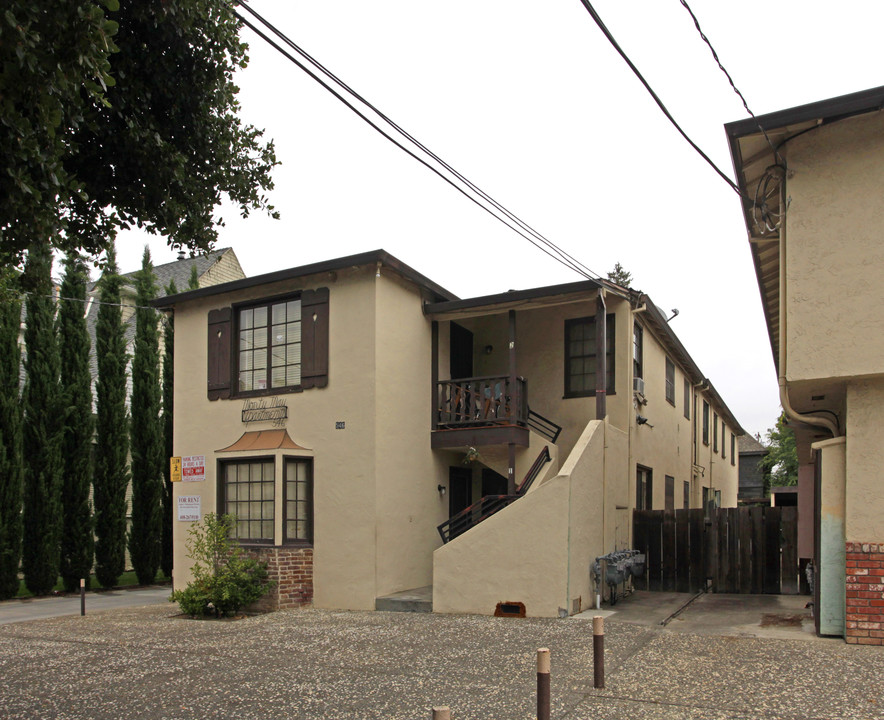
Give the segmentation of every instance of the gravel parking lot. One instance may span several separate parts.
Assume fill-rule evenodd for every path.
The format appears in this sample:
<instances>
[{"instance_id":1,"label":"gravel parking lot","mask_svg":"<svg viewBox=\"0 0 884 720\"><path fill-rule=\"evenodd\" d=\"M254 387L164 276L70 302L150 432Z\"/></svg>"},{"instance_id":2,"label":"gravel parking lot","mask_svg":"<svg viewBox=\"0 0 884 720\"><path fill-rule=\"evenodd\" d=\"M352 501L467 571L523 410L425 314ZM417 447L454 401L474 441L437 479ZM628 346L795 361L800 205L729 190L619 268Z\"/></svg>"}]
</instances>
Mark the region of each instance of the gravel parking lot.
<instances>
[{"instance_id":1,"label":"gravel parking lot","mask_svg":"<svg viewBox=\"0 0 884 720\"><path fill-rule=\"evenodd\" d=\"M0 625L0 675L3 679L0 718L114 719L129 717L153 719L429 718L432 705L450 705L453 718L534 718L537 647L550 647L552 660L552 718L657 718L744 719L884 718L884 650L848 645L839 640L812 642L749 637L695 635L610 620L606 622L606 689L593 690L591 623L576 619L501 619L474 616L299 610L223 622L182 620L170 604Z\"/></svg>"}]
</instances>

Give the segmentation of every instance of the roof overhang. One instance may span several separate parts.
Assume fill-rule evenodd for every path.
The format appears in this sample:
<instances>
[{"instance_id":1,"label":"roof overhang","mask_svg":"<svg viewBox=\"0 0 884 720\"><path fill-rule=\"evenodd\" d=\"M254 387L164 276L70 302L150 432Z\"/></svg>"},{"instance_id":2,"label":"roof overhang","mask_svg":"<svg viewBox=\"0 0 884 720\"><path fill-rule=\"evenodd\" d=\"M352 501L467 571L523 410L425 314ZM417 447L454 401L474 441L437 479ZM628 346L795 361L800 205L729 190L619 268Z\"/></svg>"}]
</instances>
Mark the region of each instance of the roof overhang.
<instances>
[{"instance_id":1,"label":"roof overhang","mask_svg":"<svg viewBox=\"0 0 884 720\"><path fill-rule=\"evenodd\" d=\"M631 292L605 280L586 280L576 282L523 290L512 290L507 292L461 300L453 300L424 304L424 314L434 320L453 320L477 316L504 313L511 309L524 310L584 301L596 298L599 289L604 288L607 292L629 298Z\"/></svg>"},{"instance_id":2,"label":"roof overhang","mask_svg":"<svg viewBox=\"0 0 884 720\"><path fill-rule=\"evenodd\" d=\"M435 301L457 299L455 295L383 250L377 250L368 252L281 270L168 296L151 301L151 305L163 309L171 309L176 305L197 299L249 289L278 282L297 281L308 276L334 272L354 267L373 266L390 269L428 292Z\"/></svg>"},{"instance_id":3,"label":"roof overhang","mask_svg":"<svg viewBox=\"0 0 884 720\"><path fill-rule=\"evenodd\" d=\"M742 196L742 208L775 364L779 371L780 277L779 228L764 219L782 215L785 192L779 190L788 181L777 183L777 175L786 176L783 164L784 148L791 139L826 125L857 115L880 111L884 106L884 86L726 124L725 128L737 182ZM770 140L765 138L762 127Z\"/></svg>"}]
</instances>

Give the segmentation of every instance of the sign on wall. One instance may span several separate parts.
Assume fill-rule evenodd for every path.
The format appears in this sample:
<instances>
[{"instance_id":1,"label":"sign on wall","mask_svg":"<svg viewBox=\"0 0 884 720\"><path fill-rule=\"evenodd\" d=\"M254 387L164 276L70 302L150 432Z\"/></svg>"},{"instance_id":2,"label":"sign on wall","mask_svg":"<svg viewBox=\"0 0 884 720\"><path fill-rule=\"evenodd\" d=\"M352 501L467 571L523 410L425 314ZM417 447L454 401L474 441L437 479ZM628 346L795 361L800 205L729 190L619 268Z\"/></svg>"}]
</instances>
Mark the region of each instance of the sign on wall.
<instances>
[{"instance_id":1,"label":"sign on wall","mask_svg":"<svg viewBox=\"0 0 884 720\"><path fill-rule=\"evenodd\" d=\"M180 496L177 498L178 504L178 513L177 515L178 521L195 521L197 522L201 520L201 496Z\"/></svg>"},{"instance_id":2,"label":"sign on wall","mask_svg":"<svg viewBox=\"0 0 884 720\"><path fill-rule=\"evenodd\" d=\"M170 478L171 482L178 482L182 481L182 459L180 456L170 457Z\"/></svg>"},{"instance_id":3,"label":"sign on wall","mask_svg":"<svg viewBox=\"0 0 884 720\"><path fill-rule=\"evenodd\" d=\"M205 455L195 455L193 456L184 456L181 458L182 468L182 481L189 482L203 481L205 478Z\"/></svg>"},{"instance_id":4,"label":"sign on wall","mask_svg":"<svg viewBox=\"0 0 884 720\"><path fill-rule=\"evenodd\" d=\"M242 423L247 423L269 422L274 427L280 428L286 425L288 409L285 398L275 397L245 400L242 409Z\"/></svg>"}]
</instances>

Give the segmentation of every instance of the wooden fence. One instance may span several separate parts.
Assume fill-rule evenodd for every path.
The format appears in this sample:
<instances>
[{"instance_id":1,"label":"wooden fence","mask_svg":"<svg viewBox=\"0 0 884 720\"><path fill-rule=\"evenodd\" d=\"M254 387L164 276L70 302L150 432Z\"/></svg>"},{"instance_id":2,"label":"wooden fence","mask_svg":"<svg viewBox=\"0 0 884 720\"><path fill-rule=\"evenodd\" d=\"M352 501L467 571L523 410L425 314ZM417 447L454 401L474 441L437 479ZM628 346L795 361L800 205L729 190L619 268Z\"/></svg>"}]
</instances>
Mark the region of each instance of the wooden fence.
<instances>
[{"instance_id":1,"label":"wooden fence","mask_svg":"<svg viewBox=\"0 0 884 720\"><path fill-rule=\"evenodd\" d=\"M706 589L711 580L711 592L755 594L798 594L797 507L750 507L713 509L708 516L703 509L633 511L634 547L646 555L646 574L633 582L637 589L684 592L696 592Z\"/></svg>"}]
</instances>

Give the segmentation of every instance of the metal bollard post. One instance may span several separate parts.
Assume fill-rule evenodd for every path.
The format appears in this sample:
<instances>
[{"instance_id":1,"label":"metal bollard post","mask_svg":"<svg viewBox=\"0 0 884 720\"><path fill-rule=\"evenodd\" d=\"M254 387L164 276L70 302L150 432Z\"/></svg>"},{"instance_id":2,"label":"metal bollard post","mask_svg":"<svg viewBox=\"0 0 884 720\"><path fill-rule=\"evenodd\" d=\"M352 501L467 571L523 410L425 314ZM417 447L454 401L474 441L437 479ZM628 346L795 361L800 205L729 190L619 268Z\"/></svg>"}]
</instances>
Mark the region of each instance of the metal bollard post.
<instances>
[{"instance_id":1,"label":"metal bollard post","mask_svg":"<svg viewBox=\"0 0 884 720\"><path fill-rule=\"evenodd\" d=\"M537 720L549 720L550 716L550 651L546 648L537 649Z\"/></svg>"},{"instance_id":2,"label":"metal bollard post","mask_svg":"<svg viewBox=\"0 0 884 720\"><path fill-rule=\"evenodd\" d=\"M80 582L80 595L81 605L80 612L81 616L85 616L85 579L81 577Z\"/></svg>"},{"instance_id":3,"label":"metal bollard post","mask_svg":"<svg viewBox=\"0 0 884 720\"><path fill-rule=\"evenodd\" d=\"M605 685L604 654L604 628L602 616L593 616L593 649L594 671L594 687L598 689L603 689Z\"/></svg>"},{"instance_id":4,"label":"metal bollard post","mask_svg":"<svg viewBox=\"0 0 884 720\"><path fill-rule=\"evenodd\" d=\"M450 710L448 706L441 706L437 707L432 707L432 720L450 720L451 716Z\"/></svg>"}]
</instances>

